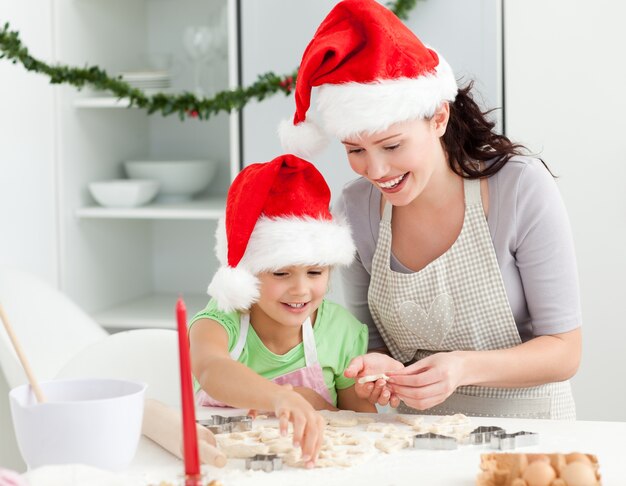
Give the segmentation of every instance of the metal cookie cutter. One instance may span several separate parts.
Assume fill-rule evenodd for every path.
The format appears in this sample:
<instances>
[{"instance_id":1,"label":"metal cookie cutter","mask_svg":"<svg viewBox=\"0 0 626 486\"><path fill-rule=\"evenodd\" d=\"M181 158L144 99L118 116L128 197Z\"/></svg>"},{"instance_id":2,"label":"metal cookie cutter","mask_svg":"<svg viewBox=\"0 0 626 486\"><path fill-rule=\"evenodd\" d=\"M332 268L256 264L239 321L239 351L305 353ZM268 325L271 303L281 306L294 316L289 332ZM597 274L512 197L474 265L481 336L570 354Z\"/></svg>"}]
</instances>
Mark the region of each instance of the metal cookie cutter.
<instances>
[{"instance_id":1,"label":"metal cookie cutter","mask_svg":"<svg viewBox=\"0 0 626 486\"><path fill-rule=\"evenodd\" d=\"M505 430L503 428L495 426L480 426L475 429L469 434L469 444L489 444L492 437L496 435L505 433Z\"/></svg>"},{"instance_id":2,"label":"metal cookie cutter","mask_svg":"<svg viewBox=\"0 0 626 486\"><path fill-rule=\"evenodd\" d=\"M246 458L245 462L245 466L247 470L261 470L267 472L269 472L282 469L282 459L275 454L258 454L250 458Z\"/></svg>"},{"instance_id":3,"label":"metal cookie cutter","mask_svg":"<svg viewBox=\"0 0 626 486\"><path fill-rule=\"evenodd\" d=\"M444 450L449 450L456 449L458 445L457 440L453 437L446 436L432 433L426 433L424 434L419 434L414 436L413 447L417 449Z\"/></svg>"},{"instance_id":4,"label":"metal cookie cutter","mask_svg":"<svg viewBox=\"0 0 626 486\"><path fill-rule=\"evenodd\" d=\"M519 447L523 447L535 445L539 444L539 437L537 433L523 431L509 434L504 432L498 434L492 435L490 442L491 448L495 449L504 450L513 449Z\"/></svg>"},{"instance_id":5,"label":"metal cookie cutter","mask_svg":"<svg viewBox=\"0 0 626 486\"><path fill-rule=\"evenodd\" d=\"M249 416L232 416L228 417L219 415L214 415L207 419L197 420L197 423L209 429L213 434L228 433L235 431L246 431L252 429L252 418Z\"/></svg>"}]
</instances>

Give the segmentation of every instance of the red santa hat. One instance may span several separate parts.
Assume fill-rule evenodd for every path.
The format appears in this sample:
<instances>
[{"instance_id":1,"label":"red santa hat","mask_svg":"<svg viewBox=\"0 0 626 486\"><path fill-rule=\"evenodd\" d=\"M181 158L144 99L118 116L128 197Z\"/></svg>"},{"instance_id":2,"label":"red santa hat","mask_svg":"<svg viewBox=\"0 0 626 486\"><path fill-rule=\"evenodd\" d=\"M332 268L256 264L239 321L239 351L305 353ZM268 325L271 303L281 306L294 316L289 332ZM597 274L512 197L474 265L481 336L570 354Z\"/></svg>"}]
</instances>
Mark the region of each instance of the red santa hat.
<instances>
[{"instance_id":1,"label":"red santa hat","mask_svg":"<svg viewBox=\"0 0 626 486\"><path fill-rule=\"evenodd\" d=\"M250 165L243 169L234 180L228 192L225 217L219 221L216 236L216 253L221 265L208 287L208 293L216 299L219 308L225 311L249 309L259 296L259 282L256 276L259 272L276 270L293 265L347 265L352 261L355 248L348 225L332 216L329 209L330 190L322 175L312 164L293 155L282 155L269 162Z\"/></svg>"},{"instance_id":2,"label":"red santa hat","mask_svg":"<svg viewBox=\"0 0 626 486\"><path fill-rule=\"evenodd\" d=\"M439 54L424 45L390 10L373 0L344 0L336 5L321 24L304 52L298 73L295 92L296 110L293 121L283 121L278 130L284 150L309 158L324 146L327 133L342 139L362 132L373 133L385 130L394 123L432 116L443 101L454 101L458 89L454 75L449 65ZM313 87L319 87L316 104L321 127L307 118Z\"/></svg>"}]
</instances>

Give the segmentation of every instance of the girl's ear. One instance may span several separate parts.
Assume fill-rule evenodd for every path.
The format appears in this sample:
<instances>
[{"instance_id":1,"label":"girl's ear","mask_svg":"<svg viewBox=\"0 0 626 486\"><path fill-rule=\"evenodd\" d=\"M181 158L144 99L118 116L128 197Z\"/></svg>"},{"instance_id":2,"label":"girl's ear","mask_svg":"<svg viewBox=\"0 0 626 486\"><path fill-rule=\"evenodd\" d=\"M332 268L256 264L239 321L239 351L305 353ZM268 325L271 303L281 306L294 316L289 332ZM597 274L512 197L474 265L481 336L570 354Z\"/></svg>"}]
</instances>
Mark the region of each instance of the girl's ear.
<instances>
[{"instance_id":1,"label":"girl's ear","mask_svg":"<svg viewBox=\"0 0 626 486\"><path fill-rule=\"evenodd\" d=\"M435 130L438 137L441 137L445 134L450 115L450 108L449 103L445 100L439 107L431 119L432 125Z\"/></svg>"}]
</instances>

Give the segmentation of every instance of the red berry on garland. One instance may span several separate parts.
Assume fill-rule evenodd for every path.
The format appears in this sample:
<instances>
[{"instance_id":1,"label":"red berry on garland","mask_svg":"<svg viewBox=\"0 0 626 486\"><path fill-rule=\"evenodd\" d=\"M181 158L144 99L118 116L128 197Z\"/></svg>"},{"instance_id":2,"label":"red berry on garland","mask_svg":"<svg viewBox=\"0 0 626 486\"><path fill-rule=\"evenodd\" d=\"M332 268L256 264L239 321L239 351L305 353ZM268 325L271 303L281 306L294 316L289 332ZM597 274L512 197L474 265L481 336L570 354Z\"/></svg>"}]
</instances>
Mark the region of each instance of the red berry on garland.
<instances>
[{"instance_id":1,"label":"red berry on garland","mask_svg":"<svg viewBox=\"0 0 626 486\"><path fill-rule=\"evenodd\" d=\"M282 88L289 94L292 91L293 87L293 76L289 76L283 80L279 83Z\"/></svg>"}]
</instances>

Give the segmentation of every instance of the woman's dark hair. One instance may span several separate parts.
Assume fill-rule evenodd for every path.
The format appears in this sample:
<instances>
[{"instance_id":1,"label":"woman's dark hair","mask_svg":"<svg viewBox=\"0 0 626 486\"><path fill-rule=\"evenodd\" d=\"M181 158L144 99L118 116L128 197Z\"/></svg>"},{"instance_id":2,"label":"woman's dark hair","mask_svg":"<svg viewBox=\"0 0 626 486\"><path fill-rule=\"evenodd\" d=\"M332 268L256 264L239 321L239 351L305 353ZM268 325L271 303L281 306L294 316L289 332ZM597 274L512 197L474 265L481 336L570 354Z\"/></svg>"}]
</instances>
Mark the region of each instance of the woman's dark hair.
<instances>
[{"instance_id":1,"label":"woman's dark hair","mask_svg":"<svg viewBox=\"0 0 626 486\"><path fill-rule=\"evenodd\" d=\"M442 139L442 143L448 155L448 159L451 169L460 176L470 179L484 178L494 175L514 156L529 153L523 145L511 142L507 137L494 131L495 123L486 118L493 110L483 112L471 96L473 82L469 82L464 88L459 89L455 99L450 105L450 115L446 131ZM478 168L471 162L482 161L493 160L490 164Z\"/></svg>"}]
</instances>

